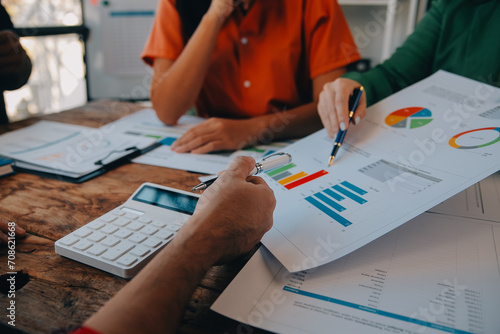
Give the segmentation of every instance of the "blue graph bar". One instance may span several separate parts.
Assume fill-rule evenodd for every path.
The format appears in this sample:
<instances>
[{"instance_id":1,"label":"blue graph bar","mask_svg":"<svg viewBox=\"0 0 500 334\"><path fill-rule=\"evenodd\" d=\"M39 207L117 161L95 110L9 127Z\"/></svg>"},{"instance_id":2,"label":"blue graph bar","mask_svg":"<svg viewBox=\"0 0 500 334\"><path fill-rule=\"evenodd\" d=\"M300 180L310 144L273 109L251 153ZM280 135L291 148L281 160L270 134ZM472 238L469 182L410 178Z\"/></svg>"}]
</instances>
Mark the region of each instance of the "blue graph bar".
<instances>
[{"instance_id":1,"label":"blue graph bar","mask_svg":"<svg viewBox=\"0 0 500 334\"><path fill-rule=\"evenodd\" d=\"M340 205L324 194L320 192L313 195L315 196L334 209L339 212L341 212L345 210L345 207L344 207Z\"/></svg>"},{"instance_id":2,"label":"blue graph bar","mask_svg":"<svg viewBox=\"0 0 500 334\"><path fill-rule=\"evenodd\" d=\"M292 288L287 286L284 286L283 290L300 295L305 296L316 299L321 300L340 305L382 316L403 321L410 323L419 325L451 333L464 334L473 334L470 332L466 331L430 322L393 313L361 305L330 297Z\"/></svg>"},{"instance_id":3,"label":"blue graph bar","mask_svg":"<svg viewBox=\"0 0 500 334\"><path fill-rule=\"evenodd\" d=\"M353 224L335 212L325 205L321 203L313 197L311 196L310 196L305 198L309 203L313 205L321 211L345 227L346 227Z\"/></svg>"},{"instance_id":4,"label":"blue graph bar","mask_svg":"<svg viewBox=\"0 0 500 334\"><path fill-rule=\"evenodd\" d=\"M114 12L110 12L110 16L113 17L134 16L154 16L156 12L152 11L116 11Z\"/></svg>"},{"instance_id":5,"label":"blue graph bar","mask_svg":"<svg viewBox=\"0 0 500 334\"><path fill-rule=\"evenodd\" d=\"M364 195L368 192L352 184L347 181L343 181L341 184L360 195Z\"/></svg>"},{"instance_id":6,"label":"blue graph bar","mask_svg":"<svg viewBox=\"0 0 500 334\"><path fill-rule=\"evenodd\" d=\"M333 198L339 201L343 200L345 198L343 197L337 193L331 190L332 189L327 189L325 190L324 191L324 192Z\"/></svg>"},{"instance_id":7,"label":"blue graph bar","mask_svg":"<svg viewBox=\"0 0 500 334\"><path fill-rule=\"evenodd\" d=\"M177 141L177 138L171 137L167 137L160 141L160 142L162 145L171 146L176 139Z\"/></svg>"},{"instance_id":8,"label":"blue graph bar","mask_svg":"<svg viewBox=\"0 0 500 334\"><path fill-rule=\"evenodd\" d=\"M336 185L332 188L349 198L355 201L360 204L363 204L367 202L366 200L360 197L344 188L338 185Z\"/></svg>"}]
</instances>

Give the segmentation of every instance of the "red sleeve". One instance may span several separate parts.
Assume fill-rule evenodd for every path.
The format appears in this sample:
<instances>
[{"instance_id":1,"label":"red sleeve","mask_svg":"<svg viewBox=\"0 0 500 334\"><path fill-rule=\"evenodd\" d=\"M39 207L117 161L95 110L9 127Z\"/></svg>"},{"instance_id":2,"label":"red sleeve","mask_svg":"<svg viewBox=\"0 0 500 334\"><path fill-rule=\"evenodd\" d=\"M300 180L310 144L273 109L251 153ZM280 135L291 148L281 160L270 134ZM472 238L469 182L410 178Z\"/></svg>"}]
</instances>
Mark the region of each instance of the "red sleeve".
<instances>
[{"instance_id":1,"label":"red sleeve","mask_svg":"<svg viewBox=\"0 0 500 334\"><path fill-rule=\"evenodd\" d=\"M344 66L360 59L361 57L352 37L351 33L340 6L336 0L307 0L305 18L305 40L307 51L308 62L310 67L311 79L317 76Z\"/></svg>"},{"instance_id":2,"label":"red sleeve","mask_svg":"<svg viewBox=\"0 0 500 334\"><path fill-rule=\"evenodd\" d=\"M175 7L175 0L160 0L159 3L151 33L141 56L142 58L147 64L152 65L155 58L164 58L172 60L176 60L181 53L184 47L184 43L182 35L182 27L180 17Z\"/></svg>"},{"instance_id":3,"label":"red sleeve","mask_svg":"<svg viewBox=\"0 0 500 334\"><path fill-rule=\"evenodd\" d=\"M95 330L88 327L82 327L76 330L71 332L70 334L101 334L100 332L96 331Z\"/></svg>"}]
</instances>

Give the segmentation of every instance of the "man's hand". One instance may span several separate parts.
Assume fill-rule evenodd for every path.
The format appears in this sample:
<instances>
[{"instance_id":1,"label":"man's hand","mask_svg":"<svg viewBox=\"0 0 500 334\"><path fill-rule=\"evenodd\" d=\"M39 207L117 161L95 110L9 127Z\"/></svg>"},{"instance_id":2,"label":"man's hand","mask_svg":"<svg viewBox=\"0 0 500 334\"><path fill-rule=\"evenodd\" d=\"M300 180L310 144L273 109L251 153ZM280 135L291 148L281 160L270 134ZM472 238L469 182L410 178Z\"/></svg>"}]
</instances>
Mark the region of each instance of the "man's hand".
<instances>
[{"instance_id":1,"label":"man's hand","mask_svg":"<svg viewBox=\"0 0 500 334\"><path fill-rule=\"evenodd\" d=\"M186 306L196 287L209 268L216 262L224 262L249 251L272 226L272 215L275 205L275 199L272 191L260 177L247 177L256 163L252 157L237 157L219 177L203 194L200 198L193 216L186 222L172 241L123 289L117 294L97 313L83 324L105 334L144 333L174 333Z\"/></svg>"},{"instance_id":2,"label":"man's hand","mask_svg":"<svg viewBox=\"0 0 500 334\"><path fill-rule=\"evenodd\" d=\"M0 76L1 82L0 89L16 89L23 85L28 79L31 72L31 63L29 58L20 43L19 38L15 33L7 30L4 31L0 31Z\"/></svg>"},{"instance_id":3,"label":"man's hand","mask_svg":"<svg viewBox=\"0 0 500 334\"><path fill-rule=\"evenodd\" d=\"M249 10L248 9L252 0L213 0L209 8L208 14L218 15L216 16L223 22L230 16L233 11L235 7L241 4L245 10Z\"/></svg>"},{"instance_id":4,"label":"man's hand","mask_svg":"<svg viewBox=\"0 0 500 334\"><path fill-rule=\"evenodd\" d=\"M12 232L12 227L9 226L8 222L5 221L0 219L0 246L5 245L7 245L9 236L8 234ZM24 238L26 235L26 231L20 227L16 224L15 223L15 227L14 231L16 239Z\"/></svg>"},{"instance_id":5,"label":"man's hand","mask_svg":"<svg viewBox=\"0 0 500 334\"><path fill-rule=\"evenodd\" d=\"M189 130L172 144L171 149L178 153L190 152L195 154L199 154L223 150L236 150L255 143L257 139L254 133L256 127L252 125L255 119L241 120L236 120L217 118L213 117L194 127Z\"/></svg>"},{"instance_id":6,"label":"man's hand","mask_svg":"<svg viewBox=\"0 0 500 334\"><path fill-rule=\"evenodd\" d=\"M361 84L354 80L343 78L339 78L334 81L324 85L323 90L319 95L318 112L324 127L325 127L330 138L333 138L339 130L346 130L349 124L348 110L349 98L355 88L359 88ZM358 107L354 115L353 122L354 124L358 124L362 118L364 118L366 114L366 94L362 94Z\"/></svg>"},{"instance_id":7,"label":"man's hand","mask_svg":"<svg viewBox=\"0 0 500 334\"><path fill-rule=\"evenodd\" d=\"M273 213L276 203L273 192L262 178L254 176L248 177L248 175L255 165L255 160L250 157L237 157L209 188L202 195L191 219L181 230L176 238L184 234L189 234L197 240L198 248L210 251L213 259L218 262L225 262L249 251L258 243L264 234L272 227Z\"/></svg>"}]
</instances>

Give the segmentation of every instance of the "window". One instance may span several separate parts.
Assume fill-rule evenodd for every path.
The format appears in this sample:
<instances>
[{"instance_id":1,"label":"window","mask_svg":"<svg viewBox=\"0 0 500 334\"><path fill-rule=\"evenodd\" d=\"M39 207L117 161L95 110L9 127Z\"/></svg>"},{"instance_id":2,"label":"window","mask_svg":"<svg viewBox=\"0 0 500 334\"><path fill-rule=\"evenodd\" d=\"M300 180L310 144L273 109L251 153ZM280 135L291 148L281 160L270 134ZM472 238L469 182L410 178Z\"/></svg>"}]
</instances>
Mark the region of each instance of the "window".
<instances>
[{"instance_id":1,"label":"window","mask_svg":"<svg viewBox=\"0 0 500 334\"><path fill-rule=\"evenodd\" d=\"M82 25L82 7L81 0L3 0L2 3L9 13L23 45L30 57L33 64L32 74L27 84L17 91L5 92L5 96L7 112L11 121L22 119L35 115L57 112L84 104L87 100L84 59L84 39L86 35L86 30Z\"/></svg>"}]
</instances>

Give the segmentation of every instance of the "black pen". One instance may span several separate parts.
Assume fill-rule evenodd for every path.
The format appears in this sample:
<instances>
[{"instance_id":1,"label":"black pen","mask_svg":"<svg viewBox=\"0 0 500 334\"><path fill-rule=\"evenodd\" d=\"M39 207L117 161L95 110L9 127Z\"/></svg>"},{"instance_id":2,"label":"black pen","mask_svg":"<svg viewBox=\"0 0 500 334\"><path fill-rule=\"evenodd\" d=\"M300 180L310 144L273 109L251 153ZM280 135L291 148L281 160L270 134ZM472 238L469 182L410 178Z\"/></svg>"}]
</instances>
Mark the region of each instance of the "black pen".
<instances>
[{"instance_id":1,"label":"black pen","mask_svg":"<svg viewBox=\"0 0 500 334\"><path fill-rule=\"evenodd\" d=\"M363 86L354 89L352 94L349 98L349 125L351 122L354 114L359 104L362 94L364 90ZM339 131L335 140L333 149L332 150L329 161L328 166L331 166L339 149L343 142L347 132L347 128L346 130L339 130Z\"/></svg>"}]
</instances>

